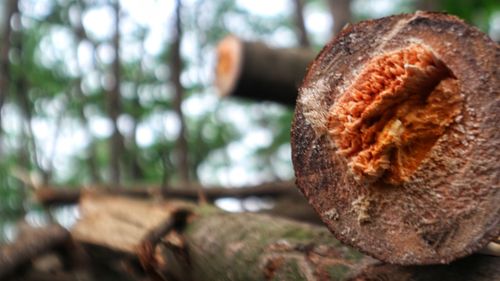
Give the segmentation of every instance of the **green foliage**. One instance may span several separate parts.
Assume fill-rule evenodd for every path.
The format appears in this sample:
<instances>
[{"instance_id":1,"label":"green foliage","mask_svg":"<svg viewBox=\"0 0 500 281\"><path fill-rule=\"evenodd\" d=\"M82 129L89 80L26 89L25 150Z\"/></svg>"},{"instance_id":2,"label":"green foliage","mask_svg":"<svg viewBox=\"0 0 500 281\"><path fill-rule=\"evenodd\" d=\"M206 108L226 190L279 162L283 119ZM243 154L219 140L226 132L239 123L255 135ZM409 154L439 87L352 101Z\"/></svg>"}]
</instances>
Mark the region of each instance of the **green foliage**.
<instances>
[{"instance_id":1,"label":"green foliage","mask_svg":"<svg viewBox=\"0 0 500 281\"><path fill-rule=\"evenodd\" d=\"M492 16L496 13L500 12L500 2L496 0L479 0L475 1L467 0L443 0L438 2L439 10L445 11L451 14L453 14L467 21L468 22L477 26L484 31L487 32L489 31L489 23Z\"/></svg>"}]
</instances>

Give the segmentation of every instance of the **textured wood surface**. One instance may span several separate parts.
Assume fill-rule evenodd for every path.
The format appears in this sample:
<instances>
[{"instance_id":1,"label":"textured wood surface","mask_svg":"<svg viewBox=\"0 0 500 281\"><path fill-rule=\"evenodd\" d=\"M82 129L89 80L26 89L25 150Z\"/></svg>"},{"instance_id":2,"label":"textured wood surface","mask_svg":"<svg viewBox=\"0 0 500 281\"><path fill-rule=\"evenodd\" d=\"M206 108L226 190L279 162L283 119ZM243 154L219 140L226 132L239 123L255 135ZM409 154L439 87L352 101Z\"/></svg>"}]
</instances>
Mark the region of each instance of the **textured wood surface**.
<instances>
[{"instance_id":1,"label":"textured wood surface","mask_svg":"<svg viewBox=\"0 0 500 281\"><path fill-rule=\"evenodd\" d=\"M298 186L329 228L338 239L384 261L402 264L423 264L446 263L474 252L500 233L500 149L499 80L500 46L477 29L452 16L438 13L418 12L362 22L346 28L333 40L327 44L312 64L300 89L292 129L292 156ZM357 176L351 165L354 153L342 153L332 128L332 111L356 83L363 83L359 76L367 70L367 65L384 55L403 50L415 44L422 46L450 71L447 77L454 79L458 90L454 93L460 100L458 113L440 129L438 136L425 150L424 156L406 176L390 181L388 173L397 161L394 147L388 149L382 172L372 179ZM413 84L413 91L396 103L380 111L381 115L390 110L398 111L400 105L418 91ZM406 147L410 155L413 148L422 144L415 140L414 145ZM405 73L416 69L411 65L403 64ZM377 143L384 136L381 132L374 138ZM401 130L411 130L403 123ZM423 83L426 92L430 84ZM428 119L440 121L439 116ZM376 115L372 122L379 122Z\"/></svg>"}]
</instances>

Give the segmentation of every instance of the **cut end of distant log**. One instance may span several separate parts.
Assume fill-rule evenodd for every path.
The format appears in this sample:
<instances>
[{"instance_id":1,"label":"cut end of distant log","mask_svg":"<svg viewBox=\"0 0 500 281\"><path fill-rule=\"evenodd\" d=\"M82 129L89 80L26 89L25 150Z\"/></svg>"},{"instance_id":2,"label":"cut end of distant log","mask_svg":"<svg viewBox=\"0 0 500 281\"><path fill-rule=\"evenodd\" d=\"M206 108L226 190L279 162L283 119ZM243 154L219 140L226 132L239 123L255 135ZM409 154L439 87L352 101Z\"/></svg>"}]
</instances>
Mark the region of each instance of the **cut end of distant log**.
<instances>
[{"instance_id":1,"label":"cut end of distant log","mask_svg":"<svg viewBox=\"0 0 500 281\"><path fill-rule=\"evenodd\" d=\"M500 121L499 77L500 49L498 45L477 29L452 16L440 13L418 12L362 22L344 29L336 38L325 47L311 65L300 89L292 129L292 155L298 186L338 239L386 262L402 264L422 264L447 263L476 251L500 234L500 188L498 178L500 158L500 136L497 125Z\"/></svg>"},{"instance_id":2,"label":"cut end of distant log","mask_svg":"<svg viewBox=\"0 0 500 281\"><path fill-rule=\"evenodd\" d=\"M231 35L223 39L219 44L217 48L217 57L215 85L220 96L230 96L250 99L258 101L272 101L287 105L294 105L296 100L298 88L304 76L308 65L316 55L316 51L306 48L273 48L259 42L248 42Z\"/></svg>"},{"instance_id":3,"label":"cut end of distant log","mask_svg":"<svg viewBox=\"0 0 500 281\"><path fill-rule=\"evenodd\" d=\"M218 44L217 51L216 77L215 84L221 97L229 96L234 89L241 71L243 47L241 40L234 36L227 36Z\"/></svg>"}]
</instances>

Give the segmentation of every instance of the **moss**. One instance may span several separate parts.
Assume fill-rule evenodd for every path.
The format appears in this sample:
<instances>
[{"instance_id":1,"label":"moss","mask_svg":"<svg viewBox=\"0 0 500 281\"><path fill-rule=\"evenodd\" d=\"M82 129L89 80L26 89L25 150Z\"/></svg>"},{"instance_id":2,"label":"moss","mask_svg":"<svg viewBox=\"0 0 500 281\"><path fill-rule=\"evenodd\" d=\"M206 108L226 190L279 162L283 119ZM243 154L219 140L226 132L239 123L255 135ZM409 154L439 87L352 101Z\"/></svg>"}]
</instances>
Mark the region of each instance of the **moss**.
<instances>
[{"instance_id":1,"label":"moss","mask_svg":"<svg viewBox=\"0 0 500 281\"><path fill-rule=\"evenodd\" d=\"M330 280L344 280L350 271L350 269L348 266L342 265L333 265L328 268L328 272L330 277Z\"/></svg>"},{"instance_id":2,"label":"moss","mask_svg":"<svg viewBox=\"0 0 500 281\"><path fill-rule=\"evenodd\" d=\"M346 259L354 261L358 261L362 259L364 256L364 255L356 250L352 249L349 249L344 256Z\"/></svg>"},{"instance_id":3,"label":"moss","mask_svg":"<svg viewBox=\"0 0 500 281\"><path fill-rule=\"evenodd\" d=\"M314 238L318 235L316 235L311 231L306 229L300 228L292 228L290 229L284 233L282 237L285 239L290 238L290 239L303 240L309 240Z\"/></svg>"},{"instance_id":4,"label":"moss","mask_svg":"<svg viewBox=\"0 0 500 281\"><path fill-rule=\"evenodd\" d=\"M283 266L276 270L275 274L272 279L274 281L300 281L307 280L305 275L304 275L300 269L298 264L296 263L298 262L294 257L293 259L289 258L288 259Z\"/></svg>"}]
</instances>

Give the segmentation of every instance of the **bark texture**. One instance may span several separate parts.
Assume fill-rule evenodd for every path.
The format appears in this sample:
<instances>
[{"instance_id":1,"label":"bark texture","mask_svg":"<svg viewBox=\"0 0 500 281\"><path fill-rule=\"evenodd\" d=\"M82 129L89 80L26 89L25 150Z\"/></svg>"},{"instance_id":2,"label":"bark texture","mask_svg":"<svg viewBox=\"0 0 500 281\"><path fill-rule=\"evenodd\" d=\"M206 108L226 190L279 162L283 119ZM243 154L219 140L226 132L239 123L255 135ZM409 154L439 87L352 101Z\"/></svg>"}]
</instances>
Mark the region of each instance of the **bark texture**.
<instances>
[{"instance_id":1,"label":"bark texture","mask_svg":"<svg viewBox=\"0 0 500 281\"><path fill-rule=\"evenodd\" d=\"M62 246L70 240L70 235L66 230L59 226L50 226L45 228L34 229L24 235L20 236L11 244L0 247L0 279L2 280L22 267L28 264L37 257L50 251L54 250L54 248Z\"/></svg>"},{"instance_id":2,"label":"bark texture","mask_svg":"<svg viewBox=\"0 0 500 281\"><path fill-rule=\"evenodd\" d=\"M446 263L474 252L500 234L500 188L499 184L500 134L496 128L500 120L499 75L500 47L484 34L455 17L438 13L418 12L363 22L345 29L323 49L311 66L302 85L296 108L292 132L292 155L298 186L338 239L384 261L403 264L423 264ZM415 51L415 62L399 62Z\"/></svg>"},{"instance_id":3,"label":"bark texture","mask_svg":"<svg viewBox=\"0 0 500 281\"><path fill-rule=\"evenodd\" d=\"M329 232L323 228L257 214L232 214L207 212L200 210L197 217L190 223L184 233L189 256L189 264L185 269L184 276L189 276L191 280L229 280L233 281L242 280L343 280L363 256L356 251L342 245L336 240L332 238Z\"/></svg>"},{"instance_id":4,"label":"bark texture","mask_svg":"<svg viewBox=\"0 0 500 281\"><path fill-rule=\"evenodd\" d=\"M474 255L458 260L448 265L414 266L401 266L379 263L370 265L361 270L361 272L354 277L347 280L351 281L370 281L374 280L395 281L425 281L429 280L450 281L479 281L500 280L500 258L486 255Z\"/></svg>"},{"instance_id":5,"label":"bark texture","mask_svg":"<svg viewBox=\"0 0 500 281\"><path fill-rule=\"evenodd\" d=\"M83 197L81 203L82 217L71 232L75 240L90 246L91 256L104 251L138 259L146 271L161 279L170 274L181 280L343 280L363 256L356 251L342 245L324 228L258 214L228 214L208 205L197 207L190 205L171 202L160 202L92 195ZM184 216L178 215L181 210L185 210Z\"/></svg>"},{"instance_id":6,"label":"bark texture","mask_svg":"<svg viewBox=\"0 0 500 281\"><path fill-rule=\"evenodd\" d=\"M246 98L261 101L272 101L287 105L294 106L297 96L297 89L303 78L309 63L312 61L316 53L309 49L300 48L286 49L274 49L267 46L262 43L243 41L233 36L229 36L220 42L217 51L218 59L216 69L216 79L215 83L221 96L232 96Z\"/></svg>"}]
</instances>

